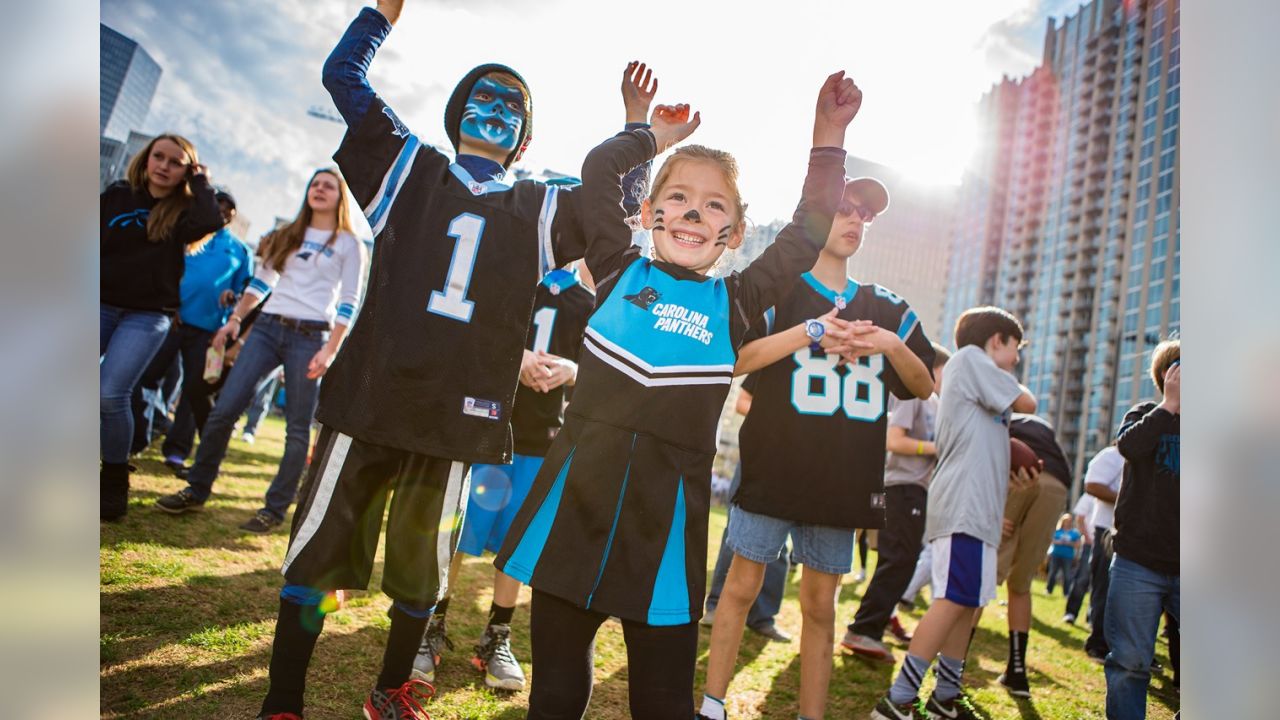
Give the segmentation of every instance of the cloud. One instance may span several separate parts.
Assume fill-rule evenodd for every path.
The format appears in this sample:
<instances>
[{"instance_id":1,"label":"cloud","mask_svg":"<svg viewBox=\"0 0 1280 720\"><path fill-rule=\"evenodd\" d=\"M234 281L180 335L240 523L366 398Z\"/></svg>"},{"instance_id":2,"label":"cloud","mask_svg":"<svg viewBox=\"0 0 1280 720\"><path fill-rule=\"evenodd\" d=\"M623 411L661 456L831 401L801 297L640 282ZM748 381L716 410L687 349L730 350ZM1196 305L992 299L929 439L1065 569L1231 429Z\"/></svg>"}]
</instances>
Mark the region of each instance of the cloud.
<instances>
[{"instance_id":1,"label":"cloud","mask_svg":"<svg viewBox=\"0 0 1280 720\"><path fill-rule=\"evenodd\" d=\"M703 111L704 123L693 140L734 152L743 168L742 187L757 220L789 216L798 196L810 134L813 95L825 74L845 67L864 90L867 98L846 142L849 152L924 176L958 179L972 135L972 111L978 97L1004 74L1026 73L1038 62L1046 16L1071 4L1058 0L917 1L913 3L805 2L787 8L653 0L639 14L605 3L553 0L525 7L518 21L507 3L449 1L409 5L370 70L371 84L423 140L444 147L443 106L457 79L479 62L496 61L513 65L529 80L535 96L536 137L522 165L577 173L588 149L621 128L622 110L617 90L622 67L634 57L651 62L662 78L658 102L688 101ZM140 42L165 68L146 130L172 129L190 134L218 180L231 181L256 234L268 228L274 216L294 213L311 169L329 162L344 127L306 116L308 106L331 104L320 83L321 63L361 5L346 0L206 3L154 0L102 0L102 21Z\"/></svg>"}]
</instances>

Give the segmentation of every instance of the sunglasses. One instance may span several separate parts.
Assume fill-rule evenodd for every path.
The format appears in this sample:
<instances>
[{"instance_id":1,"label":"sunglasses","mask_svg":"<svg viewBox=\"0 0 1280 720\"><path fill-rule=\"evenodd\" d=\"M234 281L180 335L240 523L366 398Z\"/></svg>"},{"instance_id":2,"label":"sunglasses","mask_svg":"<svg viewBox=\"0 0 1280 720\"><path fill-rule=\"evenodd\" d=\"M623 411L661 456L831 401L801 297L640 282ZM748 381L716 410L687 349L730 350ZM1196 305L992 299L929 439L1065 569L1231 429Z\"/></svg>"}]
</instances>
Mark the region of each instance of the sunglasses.
<instances>
[{"instance_id":1,"label":"sunglasses","mask_svg":"<svg viewBox=\"0 0 1280 720\"><path fill-rule=\"evenodd\" d=\"M872 222L876 216L875 213L851 201L843 200L837 205L837 213L841 216L851 216L856 212L858 216L864 224L868 224Z\"/></svg>"}]
</instances>

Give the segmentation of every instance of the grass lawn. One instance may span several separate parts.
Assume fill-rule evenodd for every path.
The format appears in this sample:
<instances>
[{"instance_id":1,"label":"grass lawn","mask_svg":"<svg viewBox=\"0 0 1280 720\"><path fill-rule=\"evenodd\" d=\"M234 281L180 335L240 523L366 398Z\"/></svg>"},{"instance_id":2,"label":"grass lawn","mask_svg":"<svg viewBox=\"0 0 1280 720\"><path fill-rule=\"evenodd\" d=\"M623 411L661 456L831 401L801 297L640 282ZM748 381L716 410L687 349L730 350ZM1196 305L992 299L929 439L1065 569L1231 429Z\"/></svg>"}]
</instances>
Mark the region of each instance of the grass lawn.
<instances>
[{"instance_id":1,"label":"grass lawn","mask_svg":"<svg viewBox=\"0 0 1280 720\"><path fill-rule=\"evenodd\" d=\"M265 420L254 446L234 439L213 497L202 512L175 518L151 508L155 499L184 485L162 466L154 448L137 460L129 515L122 523L101 525L100 705L103 718L254 718L267 685L267 670L281 579L278 570L286 548L286 530L261 538L236 529L258 507L283 449L283 421L274 417ZM965 678L972 698L990 717L1054 720L1101 718L1105 689L1102 669L1082 653L1086 630L1062 624L1062 596L1045 597L1043 582L1037 581L1029 662L1034 701L1015 702L994 683L1007 654L1004 607L991 606L980 625ZM351 592L345 608L329 616L311 666L307 695L308 718L360 718L362 701L379 668L388 628L388 598L379 593L380 559L369 592ZM438 696L428 705L433 718L523 719L528 693L502 694L488 690L467 661L484 623L491 596L492 559L468 558L448 616L456 650L446 656L437 678ZM749 632L743 640L738 673L729 692L729 712L733 720L795 718L798 687L799 573L790 577L778 624L798 636L791 644L772 644ZM895 675L890 666L837 655L830 690L828 718L864 718ZM612 620L603 627L596 645L596 683L588 718L627 718L627 672L620 626ZM1153 679L1148 718L1170 719L1178 702L1169 670ZM513 647L529 674L527 587L515 614ZM866 584L856 585L848 577L840 594L839 619L850 620ZM711 519L712 561L725 521L724 510L717 508ZM697 689L701 689L709 632L702 628ZM1161 641L1157 656L1168 669L1167 646ZM903 617L911 629L923 611ZM899 662L906 648L896 648Z\"/></svg>"}]
</instances>

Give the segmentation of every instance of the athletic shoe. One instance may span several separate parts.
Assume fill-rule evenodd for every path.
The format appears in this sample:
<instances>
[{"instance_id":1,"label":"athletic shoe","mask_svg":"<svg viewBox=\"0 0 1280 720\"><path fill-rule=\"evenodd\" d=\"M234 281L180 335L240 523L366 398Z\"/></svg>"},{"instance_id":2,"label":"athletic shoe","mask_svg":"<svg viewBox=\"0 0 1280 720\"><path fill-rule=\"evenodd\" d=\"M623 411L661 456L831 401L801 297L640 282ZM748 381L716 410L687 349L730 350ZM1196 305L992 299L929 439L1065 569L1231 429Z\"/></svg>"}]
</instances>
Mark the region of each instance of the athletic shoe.
<instances>
[{"instance_id":1,"label":"athletic shoe","mask_svg":"<svg viewBox=\"0 0 1280 720\"><path fill-rule=\"evenodd\" d=\"M903 627L898 617L895 615L890 618L888 625L888 630L893 637L898 641L904 644L909 644L912 639L912 635Z\"/></svg>"},{"instance_id":2,"label":"athletic shoe","mask_svg":"<svg viewBox=\"0 0 1280 720\"><path fill-rule=\"evenodd\" d=\"M962 694L948 701L942 701L931 695L924 709L932 720L988 720L985 716L981 714L966 695Z\"/></svg>"},{"instance_id":3,"label":"athletic shoe","mask_svg":"<svg viewBox=\"0 0 1280 720\"><path fill-rule=\"evenodd\" d=\"M190 469L185 464L183 457L175 455L165 457L163 464L173 472L175 476L181 479L186 479Z\"/></svg>"},{"instance_id":4,"label":"athletic shoe","mask_svg":"<svg viewBox=\"0 0 1280 720\"><path fill-rule=\"evenodd\" d=\"M902 705L894 704L886 694L877 704L870 715L871 720L930 720L930 716L925 712L923 704L918 698Z\"/></svg>"},{"instance_id":5,"label":"athletic shoe","mask_svg":"<svg viewBox=\"0 0 1280 720\"><path fill-rule=\"evenodd\" d=\"M998 681L1013 697L1030 698L1031 694L1028 681L1025 673L1016 673L1012 674L1005 672L998 677Z\"/></svg>"},{"instance_id":6,"label":"athletic shoe","mask_svg":"<svg viewBox=\"0 0 1280 720\"><path fill-rule=\"evenodd\" d=\"M1106 656L1108 653L1099 649L1086 647L1085 650L1087 656L1092 660L1100 664L1104 663Z\"/></svg>"},{"instance_id":7,"label":"athletic shoe","mask_svg":"<svg viewBox=\"0 0 1280 720\"><path fill-rule=\"evenodd\" d=\"M893 653L882 643L865 635L856 634L850 630L846 634L841 643L842 647L858 655L884 662L893 663L894 659Z\"/></svg>"},{"instance_id":8,"label":"athletic shoe","mask_svg":"<svg viewBox=\"0 0 1280 720\"><path fill-rule=\"evenodd\" d=\"M267 534L282 524L283 520L277 518L265 509L259 509L256 514L247 521L239 526L242 530L257 534Z\"/></svg>"},{"instance_id":9,"label":"athletic shoe","mask_svg":"<svg viewBox=\"0 0 1280 720\"><path fill-rule=\"evenodd\" d=\"M156 501L156 506L161 510L171 514L182 514L192 511L197 511L203 508L204 502L196 499L193 489L189 485L172 494L163 496Z\"/></svg>"},{"instance_id":10,"label":"athletic shoe","mask_svg":"<svg viewBox=\"0 0 1280 720\"><path fill-rule=\"evenodd\" d=\"M433 616L426 629L411 672L411 677L418 680L429 682L433 682L436 669L441 661L444 648L452 650L454 646L451 640L447 637L445 619L440 616Z\"/></svg>"},{"instance_id":11,"label":"athletic shoe","mask_svg":"<svg viewBox=\"0 0 1280 720\"><path fill-rule=\"evenodd\" d=\"M242 441L246 444L252 445L255 441L255 434L248 432L242 433Z\"/></svg>"},{"instance_id":12,"label":"athletic shoe","mask_svg":"<svg viewBox=\"0 0 1280 720\"><path fill-rule=\"evenodd\" d=\"M422 704L434 696L434 687L428 683L415 679L411 679L400 687L383 689L377 688L371 691L364 704L363 712L365 720L431 720Z\"/></svg>"},{"instance_id":13,"label":"athletic shoe","mask_svg":"<svg viewBox=\"0 0 1280 720\"><path fill-rule=\"evenodd\" d=\"M521 667L512 652L509 640L511 629L509 624L490 624L486 628L479 644L475 645L475 654L470 662L476 669L485 673L485 685L494 689L518 691L525 687L525 676Z\"/></svg>"},{"instance_id":14,"label":"athletic shoe","mask_svg":"<svg viewBox=\"0 0 1280 720\"><path fill-rule=\"evenodd\" d=\"M283 713L275 713L268 715L259 715L257 720L304 720L302 716L300 715L289 712L285 712Z\"/></svg>"},{"instance_id":15,"label":"athletic shoe","mask_svg":"<svg viewBox=\"0 0 1280 720\"><path fill-rule=\"evenodd\" d=\"M898 607L901 612L910 612L914 611L916 606L914 602L903 599L898 602Z\"/></svg>"},{"instance_id":16,"label":"athletic shoe","mask_svg":"<svg viewBox=\"0 0 1280 720\"><path fill-rule=\"evenodd\" d=\"M777 627L775 623L769 623L768 625L757 627L748 627L748 629L774 642L784 643L788 643L793 639L792 635Z\"/></svg>"},{"instance_id":17,"label":"athletic shoe","mask_svg":"<svg viewBox=\"0 0 1280 720\"><path fill-rule=\"evenodd\" d=\"M1074 625L1077 619L1075 614L1071 613L1066 613L1063 617L1062 621L1067 624Z\"/></svg>"},{"instance_id":18,"label":"athletic shoe","mask_svg":"<svg viewBox=\"0 0 1280 720\"><path fill-rule=\"evenodd\" d=\"M709 628L713 626L716 612L715 608L706 611L699 621L699 624Z\"/></svg>"},{"instance_id":19,"label":"athletic shoe","mask_svg":"<svg viewBox=\"0 0 1280 720\"><path fill-rule=\"evenodd\" d=\"M865 570L859 570L856 574L854 578L855 584L859 584L867 580L867 578Z\"/></svg>"}]
</instances>

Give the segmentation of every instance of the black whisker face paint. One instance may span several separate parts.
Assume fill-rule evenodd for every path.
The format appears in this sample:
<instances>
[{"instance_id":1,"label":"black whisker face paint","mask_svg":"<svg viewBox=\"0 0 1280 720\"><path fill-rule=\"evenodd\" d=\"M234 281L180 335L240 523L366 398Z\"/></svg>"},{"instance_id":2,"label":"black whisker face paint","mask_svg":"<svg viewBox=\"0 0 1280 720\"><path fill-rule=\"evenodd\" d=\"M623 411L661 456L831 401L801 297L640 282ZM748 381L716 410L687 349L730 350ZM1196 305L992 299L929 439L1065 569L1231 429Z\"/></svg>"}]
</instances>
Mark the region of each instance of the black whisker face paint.
<instances>
[{"instance_id":1,"label":"black whisker face paint","mask_svg":"<svg viewBox=\"0 0 1280 720\"><path fill-rule=\"evenodd\" d=\"M655 231L665 231L665 227L663 223L664 217L664 210L661 208L654 210L654 224L652 230Z\"/></svg>"},{"instance_id":2,"label":"black whisker face paint","mask_svg":"<svg viewBox=\"0 0 1280 720\"><path fill-rule=\"evenodd\" d=\"M700 222L701 220L700 215L696 209L691 209L684 214L683 219L690 222Z\"/></svg>"},{"instance_id":3,"label":"black whisker face paint","mask_svg":"<svg viewBox=\"0 0 1280 720\"><path fill-rule=\"evenodd\" d=\"M733 225L726 225L719 231L716 244L717 246L726 245Z\"/></svg>"}]
</instances>

